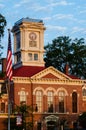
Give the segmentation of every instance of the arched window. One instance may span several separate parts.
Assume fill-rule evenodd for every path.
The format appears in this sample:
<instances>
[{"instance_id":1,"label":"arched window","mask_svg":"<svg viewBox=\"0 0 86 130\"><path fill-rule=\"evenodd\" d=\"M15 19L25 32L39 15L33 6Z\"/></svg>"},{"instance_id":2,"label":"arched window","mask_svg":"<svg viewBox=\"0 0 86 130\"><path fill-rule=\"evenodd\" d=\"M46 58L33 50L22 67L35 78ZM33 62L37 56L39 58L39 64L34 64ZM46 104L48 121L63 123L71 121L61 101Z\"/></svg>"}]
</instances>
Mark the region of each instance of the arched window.
<instances>
[{"instance_id":1,"label":"arched window","mask_svg":"<svg viewBox=\"0 0 86 130\"><path fill-rule=\"evenodd\" d=\"M82 89L82 92L83 96L86 96L86 87Z\"/></svg>"},{"instance_id":2,"label":"arched window","mask_svg":"<svg viewBox=\"0 0 86 130\"><path fill-rule=\"evenodd\" d=\"M59 111L60 113L64 113L65 109L65 92L62 90L61 89L58 93L59 98L58 96L59 100Z\"/></svg>"},{"instance_id":3,"label":"arched window","mask_svg":"<svg viewBox=\"0 0 86 130\"><path fill-rule=\"evenodd\" d=\"M43 94L41 90L37 90L36 93L36 100L37 110L38 112L42 112L42 106L43 98Z\"/></svg>"},{"instance_id":4,"label":"arched window","mask_svg":"<svg viewBox=\"0 0 86 130\"><path fill-rule=\"evenodd\" d=\"M53 102L54 94L52 90L49 90L47 93L47 98L48 108L48 112L53 112Z\"/></svg>"},{"instance_id":5,"label":"arched window","mask_svg":"<svg viewBox=\"0 0 86 130\"><path fill-rule=\"evenodd\" d=\"M72 111L73 113L77 113L77 94L78 93L74 92L72 94Z\"/></svg>"}]
</instances>

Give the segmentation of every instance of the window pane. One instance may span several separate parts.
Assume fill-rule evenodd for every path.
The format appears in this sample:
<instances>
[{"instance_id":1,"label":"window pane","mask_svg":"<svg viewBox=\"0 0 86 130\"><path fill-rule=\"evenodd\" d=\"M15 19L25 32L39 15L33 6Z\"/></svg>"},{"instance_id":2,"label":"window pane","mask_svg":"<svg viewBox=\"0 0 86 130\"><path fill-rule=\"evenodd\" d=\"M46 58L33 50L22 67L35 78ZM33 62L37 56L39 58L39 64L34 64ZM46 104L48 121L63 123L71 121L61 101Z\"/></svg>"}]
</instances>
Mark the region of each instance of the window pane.
<instances>
[{"instance_id":1,"label":"window pane","mask_svg":"<svg viewBox=\"0 0 86 130\"><path fill-rule=\"evenodd\" d=\"M17 57L17 62L21 61L21 53L19 53L15 56Z\"/></svg>"},{"instance_id":2,"label":"window pane","mask_svg":"<svg viewBox=\"0 0 86 130\"><path fill-rule=\"evenodd\" d=\"M48 112L53 112L53 94L54 96L53 91L48 91L47 99L48 105Z\"/></svg>"},{"instance_id":3,"label":"window pane","mask_svg":"<svg viewBox=\"0 0 86 130\"><path fill-rule=\"evenodd\" d=\"M20 47L20 33L17 33L16 38L16 49L19 49Z\"/></svg>"},{"instance_id":4,"label":"window pane","mask_svg":"<svg viewBox=\"0 0 86 130\"><path fill-rule=\"evenodd\" d=\"M5 103L1 103L1 112L4 113L5 111Z\"/></svg>"},{"instance_id":5,"label":"window pane","mask_svg":"<svg viewBox=\"0 0 86 130\"><path fill-rule=\"evenodd\" d=\"M26 102L26 96L25 91L21 91L20 94L20 102Z\"/></svg>"},{"instance_id":6,"label":"window pane","mask_svg":"<svg viewBox=\"0 0 86 130\"><path fill-rule=\"evenodd\" d=\"M84 88L82 92L84 97L85 95L86 97L86 88Z\"/></svg>"},{"instance_id":7,"label":"window pane","mask_svg":"<svg viewBox=\"0 0 86 130\"><path fill-rule=\"evenodd\" d=\"M36 92L36 101L38 112L42 112L42 101L43 103L42 98L42 92L43 91L39 90Z\"/></svg>"},{"instance_id":8,"label":"window pane","mask_svg":"<svg viewBox=\"0 0 86 130\"><path fill-rule=\"evenodd\" d=\"M32 61L32 53L29 53L28 56L29 61Z\"/></svg>"},{"instance_id":9,"label":"window pane","mask_svg":"<svg viewBox=\"0 0 86 130\"><path fill-rule=\"evenodd\" d=\"M38 60L38 54L34 54L34 60Z\"/></svg>"},{"instance_id":10,"label":"window pane","mask_svg":"<svg viewBox=\"0 0 86 130\"><path fill-rule=\"evenodd\" d=\"M73 113L77 113L77 93L75 92L73 92L72 97L72 111Z\"/></svg>"},{"instance_id":11,"label":"window pane","mask_svg":"<svg viewBox=\"0 0 86 130\"><path fill-rule=\"evenodd\" d=\"M59 112L64 113L64 104L65 96L65 92L63 91L59 91Z\"/></svg>"}]
</instances>

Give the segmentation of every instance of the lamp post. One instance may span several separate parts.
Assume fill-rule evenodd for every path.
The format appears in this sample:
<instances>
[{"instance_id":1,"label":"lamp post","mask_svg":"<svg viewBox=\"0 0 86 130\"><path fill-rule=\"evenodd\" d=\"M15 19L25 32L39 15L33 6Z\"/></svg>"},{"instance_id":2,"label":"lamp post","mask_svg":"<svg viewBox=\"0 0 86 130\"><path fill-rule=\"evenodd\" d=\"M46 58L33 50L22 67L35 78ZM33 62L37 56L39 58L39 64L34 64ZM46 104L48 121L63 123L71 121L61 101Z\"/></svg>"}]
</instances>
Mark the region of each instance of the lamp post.
<instances>
[{"instance_id":1,"label":"lamp post","mask_svg":"<svg viewBox=\"0 0 86 130\"><path fill-rule=\"evenodd\" d=\"M8 78L5 82L6 82L6 86L8 97L8 130L10 130L10 112L11 108L9 107L11 107L10 96L10 82Z\"/></svg>"}]
</instances>

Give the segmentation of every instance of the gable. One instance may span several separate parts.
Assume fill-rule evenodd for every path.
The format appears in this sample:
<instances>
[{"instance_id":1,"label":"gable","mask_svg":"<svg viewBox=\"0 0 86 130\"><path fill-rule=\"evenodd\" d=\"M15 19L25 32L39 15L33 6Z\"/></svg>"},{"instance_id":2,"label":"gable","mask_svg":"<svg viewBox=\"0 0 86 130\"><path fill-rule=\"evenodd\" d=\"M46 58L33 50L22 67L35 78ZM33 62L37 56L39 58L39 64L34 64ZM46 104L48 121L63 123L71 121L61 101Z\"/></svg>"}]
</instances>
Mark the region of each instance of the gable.
<instances>
[{"instance_id":1,"label":"gable","mask_svg":"<svg viewBox=\"0 0 86 130\"><path fill-rule=\"evenodd\" d=\"M65 80L68 79L72 79L70 77L61 72L54 68L54 67L51 66L47 68L38 73L31 77L37 79L45 78L48 79L46 78L53 79L62 79L60 80L65 79Z\"/></svg>"},{"instance_id":2,"label":"gable","mask_svg":"<svg viewBox=\"0 0 86 130\"><path fill-rule=\"evenodd\" d=\"M41 78L49 78L56 79L60 79L51 73L50 73L45 75Z\"/></svg>"}]
</instances>

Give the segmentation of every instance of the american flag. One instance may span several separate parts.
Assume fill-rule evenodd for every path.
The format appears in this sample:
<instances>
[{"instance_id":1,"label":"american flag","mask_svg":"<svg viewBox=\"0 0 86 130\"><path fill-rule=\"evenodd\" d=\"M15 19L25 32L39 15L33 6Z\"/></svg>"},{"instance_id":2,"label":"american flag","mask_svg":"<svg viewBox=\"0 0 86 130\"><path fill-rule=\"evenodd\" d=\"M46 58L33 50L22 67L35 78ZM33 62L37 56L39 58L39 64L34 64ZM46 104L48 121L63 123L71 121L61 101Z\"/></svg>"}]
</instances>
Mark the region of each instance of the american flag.
<instances>
[{"instance_id":1,"label":"american flag","mask_svg":"<svg viewBox=\"0 0 86 130\"><path fill-rule=\"evenodd\" d=\"M7 62L6 71L7 79L8 77L11 82L12 78L12 57L11 44L11 37L10 30L8 30L8 44L7 57Z\"/></svg>"}]
</instances>

